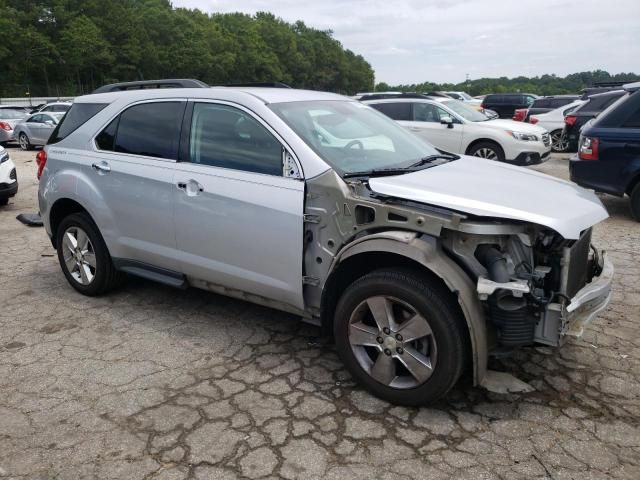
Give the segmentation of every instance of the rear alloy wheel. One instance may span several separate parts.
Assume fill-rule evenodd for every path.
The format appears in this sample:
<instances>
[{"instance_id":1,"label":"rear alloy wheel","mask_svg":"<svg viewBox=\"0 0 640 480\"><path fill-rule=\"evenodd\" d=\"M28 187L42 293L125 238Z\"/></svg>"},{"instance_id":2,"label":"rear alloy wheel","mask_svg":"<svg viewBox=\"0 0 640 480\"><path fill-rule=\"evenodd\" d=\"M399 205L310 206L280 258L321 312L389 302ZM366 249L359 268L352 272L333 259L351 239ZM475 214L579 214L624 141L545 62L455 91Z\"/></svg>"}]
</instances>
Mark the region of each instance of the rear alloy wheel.
<instances>
[{"instance_id":1,"label":"rear alloy wheel","mask_svg":"<svg viewBox=\"0 0 640 480\"><path fill-rule=\"evenodd\" d=\"M359 279L346 289L339 302L335 313L334 334L338 352L351 374L372 393L394 404L409 405L419 405L435 401L447 393L457 381L465 363L466 355L464 345L466 333L461 325L459 311L451 300L451 294L430 279L410 270L377 270Z\"/></svg>"},{"instance_id":2,"label":"rear alloy wheel","mask_svg":"<svg viewBox=\"0 0 640 480\"><path fill-rule=\"evenodd\" d=\"M630 198L630 204L631 212L633 217L636 221L640 221L640 181L632 190L629 196Z\"/></svg>"},{"instance_id":3,"label":"rear alloy wheel","mask_svg":"<svg viewBox=\"0 0 640 480\"><path fill-rule=\"evenodd\" d=\"M29 150L33 147L32 146L28 137L25 133L20 133L19 137L18 139L20 148L25 151Z\"/></svg>"},{"instance_id":4,"label":"rear alloy wheel","mask_svg":"<svg viewBox=\"0 0 640 480\"><path fill-rule=\"evenodd\" d=\"M63 219L57 229L56 242L59 262L65 276L72 287L84 295L93 296L105 293L118 285L123 278L123 274L117 271L114 266L105 243L97 227L86 213L73 213Z\"/></svg>"},{"instance_id":5,"label":"rear alloy wheel","mask_svg":"<svg viewBox=\"0 0 640 480\"><path fill-rule=\"evenodd\" d=\"M561 153L565 152L568 148L568 142L563 135L563 130L557 130L550 133L551 143L552 151L557 153Z\"/></svg>"},{"instance_id":6,"label":"rear alloy wheel","mask_svg":"<svg viewBox=\"0 0 640 480\"><path fill-rule=\"evenodd\" d=\"M473 146L469 151L469 155L484 158L489 160L500 161L504 161L505 159L504 153L500 146L494 143L490 142L482 142Z\"/></svg>"}]
</instances>

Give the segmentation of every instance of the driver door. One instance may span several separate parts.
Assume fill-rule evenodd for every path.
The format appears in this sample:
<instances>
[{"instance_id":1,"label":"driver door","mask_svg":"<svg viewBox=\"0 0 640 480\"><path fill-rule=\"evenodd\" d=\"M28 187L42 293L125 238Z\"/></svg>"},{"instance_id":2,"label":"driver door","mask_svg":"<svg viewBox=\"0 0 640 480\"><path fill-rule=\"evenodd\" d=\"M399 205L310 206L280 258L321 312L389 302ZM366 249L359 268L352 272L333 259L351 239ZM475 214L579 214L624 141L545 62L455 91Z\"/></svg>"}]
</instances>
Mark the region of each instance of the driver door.
<instances>
[{"instance_id":1,"label":"driver door","mask_svg":"<svg viewBox=\"0 0 640 480\"><path fill-rule=\"evenodd\" d=\"M302 281L304 180L284 176L283 160L286 150L274 131L250 112L239 107L221 102L197 101L189 104L183 129L184 146L181 150L181 161L176 164L174 192L176 238L182 270L196 286L228 292L240 292L303 308Z\"/></svg>"}]
</instances>

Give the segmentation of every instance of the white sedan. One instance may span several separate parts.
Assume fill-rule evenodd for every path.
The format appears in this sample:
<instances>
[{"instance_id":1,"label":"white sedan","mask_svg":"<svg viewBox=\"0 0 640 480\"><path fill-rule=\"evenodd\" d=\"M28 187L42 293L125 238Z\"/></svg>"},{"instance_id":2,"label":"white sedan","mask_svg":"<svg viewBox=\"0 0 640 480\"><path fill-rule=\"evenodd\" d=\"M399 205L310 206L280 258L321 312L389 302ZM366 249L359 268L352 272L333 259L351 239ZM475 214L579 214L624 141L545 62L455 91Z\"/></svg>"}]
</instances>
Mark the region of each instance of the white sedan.
<instances>
[{"instance_id":1,"label":"white sedan","mask_svg":"<svg viewBox=\"0 0 640 480\"><path fill-rule=\"evenodd\" d=\"M467 105L456 100L445 98L424 99L408 98L376 100L363 102L397 121L403 126L441 150L453 153L464 154L521 165L530 165L540 163L548 159L551 149L550 134L543 128L534 125L503 119L491 119Z\"/></svg>"},{"instance_id":2,"label":"white sedan","mask_svg":"<svg viewBox=\"0 0 640 480\"><path fill-rule=\"evenodd\" d=\"M558 108L542 114L531 115L529 119L530 123L541 127L550 132L553 152L563 152L567 150L568 146L568 141L563 138L564 119L566 115L572 112L586 102L583 100L576 100L576 101Z\"/></svg>"}]
</instances>

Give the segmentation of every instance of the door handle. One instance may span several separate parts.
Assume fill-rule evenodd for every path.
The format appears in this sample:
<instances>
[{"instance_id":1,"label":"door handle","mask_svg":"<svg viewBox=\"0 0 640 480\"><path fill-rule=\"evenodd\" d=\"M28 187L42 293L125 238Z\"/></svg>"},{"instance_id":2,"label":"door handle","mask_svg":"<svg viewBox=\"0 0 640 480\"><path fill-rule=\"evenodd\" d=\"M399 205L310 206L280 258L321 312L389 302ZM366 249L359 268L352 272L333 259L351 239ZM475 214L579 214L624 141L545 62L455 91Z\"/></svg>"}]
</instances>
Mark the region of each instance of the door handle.
<instances>
[{"instance_id":1,"label":"door handle","mask_svg":"<svg viewBox=\"0 0 640 480\"><path fill-rule=\"evenodd\" d=\"M111 168L107 162L103 161L99 162L97 162L92 164L92 168L99 172L100 173L101 172L106 173L111 171Z\"/></svg>"},{"instance_id":2,"label":"door handle","mask_svg":"<svg viewBox=\"0 0 640 480\"><path fill-rule=\"evenodd\" d=\"M203 192L204 192L204 187L200 183L193 179L186 181L180 181L176 184L178 189L184 192L189 196L196 196Z\"/></svg>"}]
</instances>

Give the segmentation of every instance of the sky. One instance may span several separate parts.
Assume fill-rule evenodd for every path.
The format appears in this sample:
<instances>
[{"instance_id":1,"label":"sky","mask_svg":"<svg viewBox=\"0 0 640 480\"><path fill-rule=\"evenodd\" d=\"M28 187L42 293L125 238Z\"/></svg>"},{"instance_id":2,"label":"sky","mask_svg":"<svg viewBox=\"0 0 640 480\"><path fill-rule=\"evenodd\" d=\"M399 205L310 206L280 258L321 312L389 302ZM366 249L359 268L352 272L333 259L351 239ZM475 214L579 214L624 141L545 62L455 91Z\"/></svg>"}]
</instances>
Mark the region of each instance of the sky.
<instances>
[{"instance_id":1,"label":"sky","mask_svg":"<svg viewBox=\"0 0 640 480\"><path fill-rule=\"evenodd\" d=\"M376 82L385 82L392 85L418 83L426 81L459 83L467 78L496 77L534 76L547 73L562 76L576 72L600 69L614 73L640 71L640 0L326 0L172 0L174 7L197 8L206 12L241 12L253 14L259 11L267 11L290 22L301 20L311 27L323 30L331 30L344 47L364 56L376 71Z\"/></svg>"}]
</instances>

